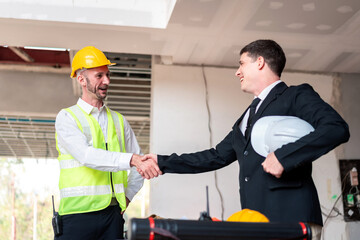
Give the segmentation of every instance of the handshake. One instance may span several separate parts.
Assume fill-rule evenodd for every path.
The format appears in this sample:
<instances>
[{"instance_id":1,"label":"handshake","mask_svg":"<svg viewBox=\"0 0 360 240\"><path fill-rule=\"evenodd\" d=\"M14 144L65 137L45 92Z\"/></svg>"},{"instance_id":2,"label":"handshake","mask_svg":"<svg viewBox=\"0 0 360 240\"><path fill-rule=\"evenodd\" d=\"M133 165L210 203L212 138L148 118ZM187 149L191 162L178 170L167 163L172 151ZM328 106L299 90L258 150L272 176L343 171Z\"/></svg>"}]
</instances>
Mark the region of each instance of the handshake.
<instances>
[{"instance_id":1,"label":"handshake","mask_svg":"<svg viewBox=\"0 0 360 240\"><path fill-rule=\"evenodd\" d=\"M151 179L160 175L162 175L162 173L159 168L157 161L157 155L153 154L147 154L143 156L134 153L130 161L130 166L132 167L136 167L137 170L142 177L147 179Z\"/></svg>"}]
</instances>

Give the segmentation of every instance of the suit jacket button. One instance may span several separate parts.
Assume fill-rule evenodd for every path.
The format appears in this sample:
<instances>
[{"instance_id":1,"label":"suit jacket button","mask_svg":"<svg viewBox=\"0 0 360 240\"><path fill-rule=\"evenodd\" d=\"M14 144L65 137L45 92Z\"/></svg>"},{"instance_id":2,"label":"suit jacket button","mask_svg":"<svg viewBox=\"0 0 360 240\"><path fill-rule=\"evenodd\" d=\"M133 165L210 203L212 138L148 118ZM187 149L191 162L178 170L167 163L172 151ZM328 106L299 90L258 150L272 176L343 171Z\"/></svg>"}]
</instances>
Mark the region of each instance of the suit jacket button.
<instances>
[{"instance_id":1,"label":"suit jacket button","mask_svg":"<svg viewBox=\"0 0 360 240\"><path fill-rule=\"evenodd\" d=\"M249 177L245 177L245 182L247 182L251 179Z\"/></svg>"},{"instance_id":2,"label":"suit jacket button","mask_svg":"<svg viewBox=\"0 0 360 240\"><path fill-rule=\"evenodd\" d=\"M248 155L248 151L244 151L243 155L244 153L244 156L246 156Z\"/></svg>"}]
</instances>

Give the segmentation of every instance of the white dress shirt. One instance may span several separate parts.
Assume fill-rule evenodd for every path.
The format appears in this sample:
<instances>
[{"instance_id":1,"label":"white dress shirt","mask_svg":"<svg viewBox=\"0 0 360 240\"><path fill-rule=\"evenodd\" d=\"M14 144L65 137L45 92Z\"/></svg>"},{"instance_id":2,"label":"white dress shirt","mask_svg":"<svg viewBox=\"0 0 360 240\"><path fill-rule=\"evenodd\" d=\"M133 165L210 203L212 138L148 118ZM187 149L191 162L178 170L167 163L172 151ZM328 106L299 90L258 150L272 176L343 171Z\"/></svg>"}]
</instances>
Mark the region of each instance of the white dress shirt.
<instances>
[{"instance_id":1,"label":"white dress shirt","mask_svg":"<svg viewBox=\"0 0 360 240\"><path fill-rule=\"evenodd\" d=\"M279 80L278 80L265 88L258 96L254 96L254 99L259 97L260 101L257 106L255 112L256 113L262 103L269 93L275 86L281 82L283 81ZM245 114L244 118L242 120L239 125L240 129L244 136L246 128L247 124L247 121L249 117L249 110L250 110L249 108Z\"/></svg>"},{"instance_id":2,"label":"white dress shirt","mask_svg":"<svg viewBox=\"0 0 360 240\"><path fill-rule=\"evenodd\" d=\"M128 181L128 186L125 192L126 197L131 200L143 185L143 179L139 173L137 172L135 167L130 167L130 163L133 153L138 154L142 154L134 133L126 119L124 118L125 143L126 153L112 152L101 149L94 148L91 144L89 145L85 136L77 126L76 122L70 113L63 109L58 114L56 118L55 127L57 135L59 150L64 149L83 165L90 168L102 171L106 171L115 172L123 170L129 170ZM80 98L77 103L77 104L87 113L92 115L98 122L102 130L105 139L107 139L107 115L105 104L99 109L87 103Z\"/></svg>"}]
</instances>

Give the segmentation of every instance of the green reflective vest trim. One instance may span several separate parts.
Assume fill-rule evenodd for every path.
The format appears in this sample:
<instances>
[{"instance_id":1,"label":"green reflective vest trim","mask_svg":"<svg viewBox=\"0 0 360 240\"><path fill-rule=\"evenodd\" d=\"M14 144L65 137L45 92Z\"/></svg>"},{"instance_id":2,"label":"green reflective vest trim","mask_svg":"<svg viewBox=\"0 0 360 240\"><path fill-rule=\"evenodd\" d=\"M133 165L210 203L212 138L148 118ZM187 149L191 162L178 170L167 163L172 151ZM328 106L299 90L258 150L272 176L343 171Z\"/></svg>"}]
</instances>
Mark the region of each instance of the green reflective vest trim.
<instances>
[{"instance_id":1,"label":"green reflective vest trim","mask_svg":"<svg viewBox=\"0 0 360 240\"><path fill-rule=\"evenodd\" d=\"M57 150L59 151L60 179L59 178L60 199L59 214L62 215L97 211L106 208L110 204L113 192L122 210L126 209L125 189L127 188L127 171L112 172L108 172L97 170L84 166L70 154L64 151L60 151L58 145L57 136L56 138ZM121 114L110 110L106 107L108 122L107 142L105 140L100 125L92 115L87 113L81 109L77 104L65 110L71 114L80 130L84 133L89 144L96 148L107 150L114 152L126 152L123 118Z\"/></svg>"}]
</instances>

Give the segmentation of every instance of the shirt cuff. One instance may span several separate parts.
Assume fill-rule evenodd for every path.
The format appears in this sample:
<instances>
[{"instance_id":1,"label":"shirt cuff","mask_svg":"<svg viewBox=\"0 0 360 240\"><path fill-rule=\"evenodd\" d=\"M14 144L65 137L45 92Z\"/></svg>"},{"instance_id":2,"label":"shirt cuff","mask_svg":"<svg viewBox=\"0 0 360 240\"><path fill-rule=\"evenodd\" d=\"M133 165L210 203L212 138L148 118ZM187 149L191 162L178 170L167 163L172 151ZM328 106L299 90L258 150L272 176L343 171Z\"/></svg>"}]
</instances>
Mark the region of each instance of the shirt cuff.
<instances>
[{"instance_id":1,"label":"shirt cuff","mask_svg":"<svg viewBox=\"0 0 360 240\"><path fill-rule=\"evenodd\" d=\"M132 157L133 153L120 153L119 162L119 168L122 169L129 169L131 168L130 163L130 161Z\"/></svg>"}]
</instances>

